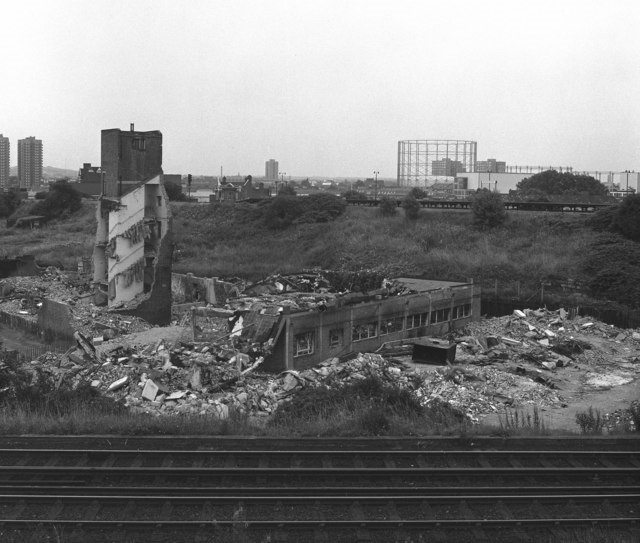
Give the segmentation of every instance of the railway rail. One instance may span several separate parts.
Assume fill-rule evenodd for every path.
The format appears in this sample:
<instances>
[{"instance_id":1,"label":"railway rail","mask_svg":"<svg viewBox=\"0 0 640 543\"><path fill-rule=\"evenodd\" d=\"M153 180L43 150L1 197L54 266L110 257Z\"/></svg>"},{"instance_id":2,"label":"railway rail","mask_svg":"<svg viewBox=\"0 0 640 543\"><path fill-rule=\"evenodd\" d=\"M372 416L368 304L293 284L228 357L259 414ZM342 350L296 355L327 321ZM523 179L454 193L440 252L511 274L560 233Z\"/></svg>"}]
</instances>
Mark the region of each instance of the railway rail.
<instances>
[{"instance_id":1,"label":"railway rail","mask_svg":"<svg viewBox=\"0 0 640 543\"><path fill-rule=\"evenodd\" d=\"M184 438L143 441L116 439L117 447L104 448L104 440L54 438L56 448L44 448L45 440L24 438L0 438L0 541L43 540L74 541L197 541L411 541L428 540L463 541L553 541L558 534L591 534L613 534L611 541L636 541L640 533L640 455L639 440L617 440L619 450L603 450L603 440L565 440L563 450L526 450L514 442L498 451L491 440L464 447L454 440L440 441L442 449L430 449L434 444L418 440L368 440L366 449L362 440L260 440L190 439L191 449L184 448ZM139 447L154 444L172 448Z\"/></svg>"},{"instance_id":2,"label":"railway rail","mask_svg":"<svg viewBox=\"0 0 640 543\"><path fill-rule=\"evenodd\" d=\"M504 204L506 210L523 211L568 212L577 213L592 213L600 209L613 205L609 203L589 203L533 202L505 201ZM424 208L469 210L471 206L471 201L467 200L440 200L418 199L417 202ZM376 207L380 204L380 200L376 199L348 199L346 204L358 206L367 206ZM392 199L392 202L399 208L402 204L402 199Z\"/></svg>"}]
</instances>

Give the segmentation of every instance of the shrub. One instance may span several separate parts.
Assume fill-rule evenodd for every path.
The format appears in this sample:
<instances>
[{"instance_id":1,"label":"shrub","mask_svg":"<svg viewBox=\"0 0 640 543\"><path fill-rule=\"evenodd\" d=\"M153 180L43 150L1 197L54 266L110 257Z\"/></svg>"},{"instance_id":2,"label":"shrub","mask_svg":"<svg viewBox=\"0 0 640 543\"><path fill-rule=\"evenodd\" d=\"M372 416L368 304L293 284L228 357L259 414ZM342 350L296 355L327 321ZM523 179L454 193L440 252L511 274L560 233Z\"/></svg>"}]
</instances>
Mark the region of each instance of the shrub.
<instances>
[{"instance_id":1,"label":"shrub","mask_svg":"<svg viewBox=\"0 0 640 543\"><path fill-rule=\"evenodd\" d=\"M294 224L326 222L334 220L346 210L346 202L338 197L330 194L320 193L304 197L298 197L281 194L267 204L264 211L265 223L270 229L282 229Z\"/></svg>"},{"instance_id":2,"label":"shrub","mask_svg":"<svg viewBox=\"0 0 640 543\"><path fill-rule=\"evenodd\" d=\"M633 242L612 234L602 234L597 236L584 253L581 263L581 270L593 295L597 297L619 302L632 307L640 307L640 286L636 278L640 276L640 244Z\"/></svg>"},{"instance_id":3,"label":"shrub","mask_svg":"<svg viewBox=\"0 0 640 543\"><path fill-rule=\"evenodd\" d=\"M635 430L636 432L640 432L640 403L633 405L629 408L629 414Z\"/></svg>"},{"instance_id":4,"label":"shrub","mask_svg":"<svg viewBox=\"0 0 640 543\"><path fill-rule=\"evenodd\" d=\"M615 205L611 205L600 209L587 218L585 224L592 228L593 230L601 232L614 230L614 222L619 206Z\"/></svg>"},{"instance_id":5,"label":"shrub","mask_svg":"<svg viewBox=\"0 0 640 543\"><path fill-rule=\"evenodd\" d=\"M410 192L403 200L401 205L404 210L406 220L407 219L413 221L417 220L420 209L420 205L414 196Z\"/></svg>"},{"instance_id":6,"label":"shrub","mask_svg":"<svg viewBox=\"0 0 640 543\"><path fill-rule=\"evenodd\" d=\"M42 215L48 220L55 218L65 218L79 210L82 206L82 201L81 194L77 191L65 180L61 180L52 185L51 189L44 200L38 201L36 205L32 208L31 213L35 215Z\"/></svg>"},{"instance_id":7,"label":"shrub","mask_svg":"<svg viewBox=\"0 0 640 543\"><path fill-rule=\"evenodd\" d=\"M422 199L427 197L427 192L422 189L418 187L413 187L409 193L409 195L413 196L416 199Z\"/></svg>"},{"instance_id":8,"label":"shrub","mask_svg":"<svg viewBox=\"0 0 640 543\"><path fill-rule=\"evenodd\" d=\"M347 200L367 200L368 196L364 193L356 190L350 190L343 193L341 196Z\"/></svg>"},{"instance_id":9,"label":"shrub","mask_svg":"<svg viewBox=\"0 0 640 543\"><path fill-rule=\"evenodd\" d=\"M636 194L625 197L615 211L612 223L613 228L629 239L637 242L640 241L640 195Z\"/></svg>"},{"instance_id":10,"label":"shrub","mask_svg":"<svg viewBox=\"0 0 640 543\"><path fill-rule=\"evenodd\" d=\"M272 200L265 210L265 223L269 229L282 229L287 227L293 223L293 221L302 215L302 208L301 201L296 196L279 195Z\"/></svg>"},{"instance_id":11,"label":"shrub","mask_svg":"<svg viewBox=\"0 0 640 543\"><path fill-rule=\"evenodd\" d=\"M21 201L20 196L18 191L12 188L9 192L5 193L0 193L0 217L8 217L13 214L15 210L19 207Z\"/></svg>"},{"instance_id":12,"label":"shrub","mask_svg":"<svg viewBox=\"0 0 640 543\"><path fill-rule=\"evenodd\" d=\"M168 199L171 201L188 201L187 195L183 194L182 187L180 184L168 181L164 183L164 187L167 194Z\"/></svg>"},{"instance_id":13,"label":"shrub","mask_svg":"<svg viewBox=\"0 0 640 543\"><path fill-rule=\"evenodd\" d=\"M380 213L384 216L392 216L396 214L397 210L396 203L388 197L385 196L380 199Z\"/></svg>"},{"instance_id":14,"label":"shrub","mask_svg":"<svg viewBox=\"0 0 640 543\"><path fill-rule=\"evenodd\" d=\"M502 225L505 221L507 216L502 198L499 193L491 192L487 190L483 190L476 193L472 198L471 209L473 217L473 221L475 226L482 229L487 228L491 228Z\"/></svg>"},{"instance_id":15,"label":"shrub","mask_svg":"<svg viewBox=\"0 0 640 543\"><path fill-rule=\"evenodd\" d=\"M601 434L604 428L604 419L602 418L600 410L595 410L590 406L587 412L580 412L575 415L576 422L580 427L582 434Z\"/></svg>"}]
</instances>

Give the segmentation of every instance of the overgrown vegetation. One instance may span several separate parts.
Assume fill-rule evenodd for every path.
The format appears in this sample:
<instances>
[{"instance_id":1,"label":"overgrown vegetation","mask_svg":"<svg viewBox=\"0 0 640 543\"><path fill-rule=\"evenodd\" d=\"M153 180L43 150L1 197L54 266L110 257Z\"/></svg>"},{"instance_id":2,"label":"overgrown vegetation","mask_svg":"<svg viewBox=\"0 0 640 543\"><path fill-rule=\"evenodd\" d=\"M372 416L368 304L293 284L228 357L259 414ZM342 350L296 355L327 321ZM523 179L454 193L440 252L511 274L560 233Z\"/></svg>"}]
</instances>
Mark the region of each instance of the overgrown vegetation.
<instances>
[{"instance_id":1,"label":"overgrown vegetation","mask_svg":"<svg viewBox=\"0 0 640 543\"><path fill-rule=\"evenodd\" d=\"M7 193L0 192L0 218L5 218L10 216L13 214L20 204L21 200L18 189L10 189Z\"/></svg>"},{"instance_id":2,"label":"overgrown vegetation","mask_svg":"<svg viewBox=\"0 0 640 543\"><path fill-rule=\"evenodd\" d=\"M597 231L617 233L634 242L640 242L640 195L635 194L627 196L619 203L600 210L589 218L588 225Z\"/></svg>"},{"instance_id":3,"label":"overgrown vegetation","mask_svg":"<svg viewBox=\"0 0 640 543\"><path fill-rule=\"evenodd\" d=\"M345 211L346 205L344 200L331 194L319 193L303 197L298 197L281 191L278 196L263 206L264 214L264 219L266 226L272 229L283 229L293 224L322 223L334 220Z\"/></svg>"},{"instance_id":4,"label":"overgrown vegetation","mask_svg":"<svg viewBox=\"0 0 640 543\"><path fill-rule=\"evenodd\" d=\"M390 198L384 195L380 200L379 209L381 215L385 217L390 217L396 215L397 211L397 207L395 201Z\"/></svg>"},{"instance_id":5,"label":"overgrown vegetation","mask_svg":"<svg viewBox=\"0 0 640 543\"><path fill-rule=\"evenodd\" d=\"M539 407L534 405L531 412L520 409L507 409L503 415L499 415L499 421L501 432L505 435L548 435L549 431L544 420L541 415Z\"/></svg>"},{"instance_id":6,"label":"overgrown vegetation","mask_svg":"<svg viewBox=\"0 0 640 543\"><path fill-rule=\"evenodd\" d=\"M507 220L507 215L501 195L498 193L485 190L481 190L472 196L471 210L473 217L473 222L476 227L482 229L494 228L503 224Z\"/></svg>"},{"instance_id":7,"label":"overgrown vegetation","mask_svg":"<svg viewBox=\"0 0 640 543\"><path fill-rule=\"evenodd\" d=\"M420 205L414 195L410 193L403 200L401 204L405 214L405 218L410 221L417 221L420 209Z\"/></svg>"},{"instance_id":8,"label":"overgrown vegetation","mask_svg":"<svg viewBox=\"0 0 640 543\"><path fill-rule=\"evenodd\" d=\"M633 308L640 308L640 285L637 280L640 275L640 244L612 234L600 234L591 243L588 251L580 257L582 271L593 295L599 298L610 300L621 303Z\"/></svg>"},{"instance_id":9,"label":"overgrown vegetation","mask_svg":"<svg viewBox=\"0 0 640 543\"><path fill-rule=\"evenodd\" d=\"M461 430L467 426L464 416L448 405L436 402L427 407L423 407L412 392L397 385L386 384L376 377L368 377L354 382L333 388L327 386L303 389L291 401L280 408L268 422L267 429L275 433L284 432L298 432L302 435L348 436L369 435L410 435L414 433L431 434Z\"/></svg>"},{"instance_id":10,"label":"overgrown vegetation","mask_svg":"<svg viewBox=\"0 0 640 543\"><path fill-rule=\"evenodd\" d=\"M576 202L590 202L607 200L608 189L599 181L591 176L574 174L569 172L559 172L555 170L547 170L523 179L517 184L516 196L522 199L536 201L556 200Z\"/></svg>"},{"instance_id":11,"label":"overgrown vegetation","mask_svg":"<svg viewBox=\"0 0 640 543\"><path fill-rule=\"evenodd\" d=\"M594 410L591 405L586 412L580 412L576 414L576 422L580 428L582 434L591 434L598 435L602 433L605 426L605 422L599 409Z\"/></svg>"},{"instance_id":12,"label":"overgrown vegetation","mask_svg":"<svg viewBox=\"0 0 640 543\"><path fill-rule=\"evenodd\" d=\"M53 184L44 199L39 199L33 204L27 203L23 204L25 208L21 214L21 207L9 218L8 223L9 226L15 223L16 219L20 216L29 215L36 215L43 216L45 221L56 219L67 219L82 207L82 201L81 194L77 191L65 180L60 180Z\"/></svg>"}]
</instances>

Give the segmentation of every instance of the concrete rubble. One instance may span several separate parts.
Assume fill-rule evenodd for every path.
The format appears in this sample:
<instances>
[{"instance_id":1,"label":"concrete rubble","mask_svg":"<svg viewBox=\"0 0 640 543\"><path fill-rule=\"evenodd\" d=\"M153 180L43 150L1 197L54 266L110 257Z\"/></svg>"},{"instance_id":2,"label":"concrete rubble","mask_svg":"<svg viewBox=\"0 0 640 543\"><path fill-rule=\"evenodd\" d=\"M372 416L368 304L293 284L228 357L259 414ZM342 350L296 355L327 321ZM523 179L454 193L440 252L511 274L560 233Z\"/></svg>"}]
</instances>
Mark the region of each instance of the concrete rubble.
<instances>
[{"instance_id":1,"label":"concrete rubble","mask_svg":"<svg viewBox=\"0 0 640 543\"><path fill-rule=\"evenodd\" d=\"M634 381L640 377L640 330L624 330L589 318L572 316L565 310L528 309L516 310L511 315L469 323L465 330L448 338L456 346L455 363L439 366L416 363L399 348L390 353L360 353L348 360L333 358L303 371L289 371L276 375L261 371L260 365L269 347L251 332L242 333L243 325L238 326L238 316L281 307L319 308L340 298L319 275L303 274L296 278L278 276L246 288L244 295L229 300L211 316L197 322L207 329L192 331L188 312L172 324L186 333L168 337L167 328L152 327L140 319L115 314L91 304L89 292L84 293L71 276L50 267L42 277L16 277L2 280L0 310L35 314L40 298L53 298L69 304L76 322L76 346L60 356L49 353L30 363L61 381L68 380L75 386L87 384L136 411L157 415L199 414L226 417L231 409L265 418L305 387L338 386L372 375L414 391L424 405L445 401L474 422L480 422L484 416L533 405L543 408L564 408L569 400L563 396L563 381L578 380L585 389L602 390ZM611 425L624 422L624 412L605 414ZM151 333L152 340L141 343L134 340L140 333Z\"/></svg>"}]
</instances>

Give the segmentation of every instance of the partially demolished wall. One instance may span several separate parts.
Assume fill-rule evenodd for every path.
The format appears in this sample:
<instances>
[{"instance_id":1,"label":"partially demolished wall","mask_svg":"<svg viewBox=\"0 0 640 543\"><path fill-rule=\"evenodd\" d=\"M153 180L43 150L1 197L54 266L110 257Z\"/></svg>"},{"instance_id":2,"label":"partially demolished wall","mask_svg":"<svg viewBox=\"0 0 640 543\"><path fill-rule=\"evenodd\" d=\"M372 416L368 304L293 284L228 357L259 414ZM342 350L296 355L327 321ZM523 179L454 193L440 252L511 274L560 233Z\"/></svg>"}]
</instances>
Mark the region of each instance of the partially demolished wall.
<instances>
[{"instance_id":1,"label":"partially demolished wall","mask_svg":"<svg viewBox=\"0 0 640 543\"><path fill-rule=\"evenodd\" d=\"M166 193L159 175L119 198L100 198L97 214L96 246L94 252L94 283L107 293L109 309L130 315L141 317L152 324L165 325L171 321L171 265L173 248L171 230L171 214Z\"/></svg>"}]
</instances>

